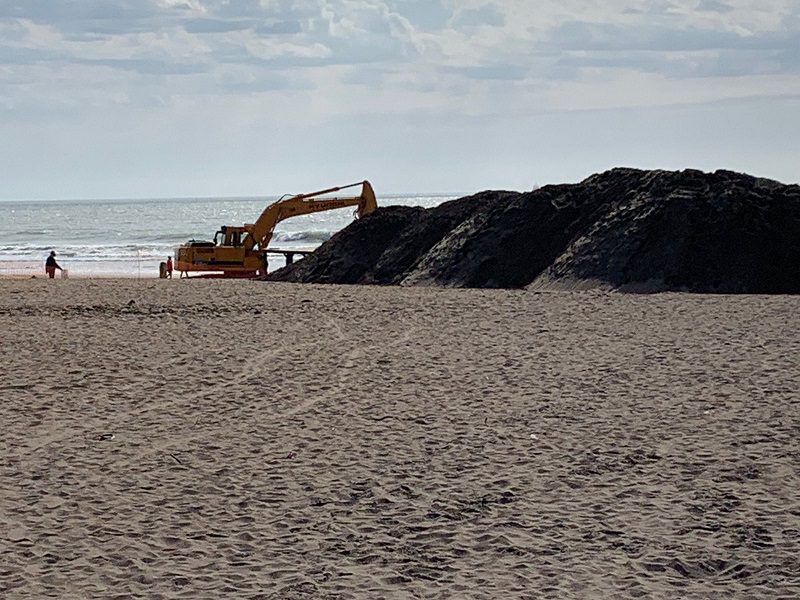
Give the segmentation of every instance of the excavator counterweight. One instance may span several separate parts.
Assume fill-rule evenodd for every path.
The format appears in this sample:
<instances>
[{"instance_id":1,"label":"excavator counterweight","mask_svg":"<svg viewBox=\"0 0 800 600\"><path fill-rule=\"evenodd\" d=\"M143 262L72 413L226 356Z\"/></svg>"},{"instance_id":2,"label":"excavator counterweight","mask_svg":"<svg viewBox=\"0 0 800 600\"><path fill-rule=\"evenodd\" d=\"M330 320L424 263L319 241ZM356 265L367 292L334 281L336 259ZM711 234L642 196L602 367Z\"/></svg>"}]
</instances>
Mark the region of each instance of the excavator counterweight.
<instances>
[{"instance_id":1,"label":"excavator counterweight","mask_svg":"<svg viewBox=\"0 0 800 600\"><path fill-rule=\"evenodd\" d=\"M176 248L175 255L175 269L183 274L191 272L222 273L221 277L251 277L266 274L268 246L277 223L289 218L301 215L353 206L357 207L356 213L359 218L371 213L378 207L373 188L367 180L358 183L297 195L285 197L267 206L254 223L240 226L222 226L212 241L190 241ZM338 197L327 195L361 185L361 192L358 196Z\"/></svg>"}]
</instances>

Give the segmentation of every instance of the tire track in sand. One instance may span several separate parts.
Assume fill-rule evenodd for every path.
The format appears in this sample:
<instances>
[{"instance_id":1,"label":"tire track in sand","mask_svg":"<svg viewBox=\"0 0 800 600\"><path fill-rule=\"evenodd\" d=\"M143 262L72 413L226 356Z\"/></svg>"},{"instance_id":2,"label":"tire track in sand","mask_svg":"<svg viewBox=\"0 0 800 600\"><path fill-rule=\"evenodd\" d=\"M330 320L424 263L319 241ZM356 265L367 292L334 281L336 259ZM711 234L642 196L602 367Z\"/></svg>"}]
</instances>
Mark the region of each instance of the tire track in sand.
<instances>
[{"instance_id":1,"label":"tire track in sand","mask_svg":"<svg viewBox=\"0 0 800 600\"><path fill-rule=\"evenodd\" d=\"M306 399L296 406L277 413L275 417L289 417L298 415L308 410L317 404L331 399L342 394L346 385L344 380L350 370L356 368L358 364L358 359L363 359L368 356L370 350L378 348L391 348L407 343L420 328L415 325L411 325L405 319L400 322L409 326L404 327L405 333L388 344L378 343L363 347L356 347L346 353L344 362L334 368L338 375L336 384L321 393ZM339 340L344 341L346 337L339 324L333 319L329 317L329 322L336 331Z\"/></svg>"}]
</instances>

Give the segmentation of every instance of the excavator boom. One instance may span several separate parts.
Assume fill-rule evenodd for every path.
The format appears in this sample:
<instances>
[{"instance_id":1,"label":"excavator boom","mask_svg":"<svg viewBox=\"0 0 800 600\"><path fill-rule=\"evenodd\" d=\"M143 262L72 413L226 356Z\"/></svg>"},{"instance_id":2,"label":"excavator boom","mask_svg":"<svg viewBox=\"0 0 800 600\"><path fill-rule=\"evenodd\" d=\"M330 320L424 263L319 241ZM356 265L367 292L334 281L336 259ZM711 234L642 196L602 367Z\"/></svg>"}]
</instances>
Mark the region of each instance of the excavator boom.
<instances>
[{"instance_id":1,"label":"excavator boom","mask_svg":"<svg viewBox=\"0 0 800 600\"><path fill-rule=\"evenodd\" d=\"M378 207L373 188L367 180L357 183L335 187L304 194L285 197L267 206L255 222L241 226L222 226L212 242L198 242L193 240L177 248L175 268L183 274L193 271L222 271L226 277L252 276L266 272L266 253L276 225L287 218L356 205L359 218L371 213ZM361 185L361 193L357 196L332 197L328 195Z\"/></svg>"},{"instance_id":2,"label":"excavator boom","mask_svg":"<svg viewBox=\"0 0 800 600\"><path fill-rule=\"evenodd\" d=\"M275 225L281 221L296 216L351 206L358 206L357 213L359 218L374 211L378 207L372 185L367 181L362 182L289 197L278 201L267 207L253 225L248 230L248 235L244 242L245 247L251 250L257 247L266 249L272 236ZM355 187L362 186L361 195L353 197L321 197L346 189Z\"/></svg>"}]
</instances>

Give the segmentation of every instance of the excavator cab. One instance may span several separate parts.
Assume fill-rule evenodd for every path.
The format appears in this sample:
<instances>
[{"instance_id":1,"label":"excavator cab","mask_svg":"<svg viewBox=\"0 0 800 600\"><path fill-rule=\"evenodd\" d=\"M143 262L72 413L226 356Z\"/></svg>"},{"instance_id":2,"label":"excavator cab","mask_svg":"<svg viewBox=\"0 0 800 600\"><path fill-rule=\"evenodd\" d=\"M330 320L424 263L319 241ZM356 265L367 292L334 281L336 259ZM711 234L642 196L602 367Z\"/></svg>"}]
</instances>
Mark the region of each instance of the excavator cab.
<instances>
[{"instance_id":1,"label":"excavator cab","mask_svg":"<svg viewBox=\"0 0 800 600\"><path fill-rule=\"evenodd\" d=\"M242 227L232 226L222 226L220 230L215 234L214 241L215 246L225 246L238 247L242 245L242 237L249 232L248 227L253 227L246 225Z\"/></svg>"}]
</instances>

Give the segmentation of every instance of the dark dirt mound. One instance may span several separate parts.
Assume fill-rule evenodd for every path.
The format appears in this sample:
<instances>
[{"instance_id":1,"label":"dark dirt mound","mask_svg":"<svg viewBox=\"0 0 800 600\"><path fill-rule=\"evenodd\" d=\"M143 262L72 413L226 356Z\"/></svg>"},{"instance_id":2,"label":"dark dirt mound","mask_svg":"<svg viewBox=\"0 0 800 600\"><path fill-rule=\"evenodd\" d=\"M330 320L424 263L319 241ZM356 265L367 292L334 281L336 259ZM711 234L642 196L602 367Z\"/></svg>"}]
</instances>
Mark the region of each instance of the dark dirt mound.
<instances>
[{"instance_id":1,"label":"dark dirt mound","mask_svg":"<svg viewBox=\"0 0 800 600\"><path fill-rule=\"evenodd\" d=\"M692 170L677 172L616 169L590 177L579 184L550 186L528 193L488 191L431 208L385 207L338 233L306 259L269 275L270 280L325 283L361 283L464 287L553 289L598 286L634 291L677 290L734 293L800 293L800 187L726 171L708 174Z\"/></svg>"}]
</instances>

